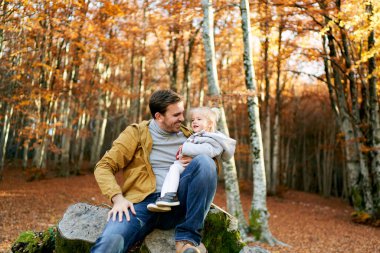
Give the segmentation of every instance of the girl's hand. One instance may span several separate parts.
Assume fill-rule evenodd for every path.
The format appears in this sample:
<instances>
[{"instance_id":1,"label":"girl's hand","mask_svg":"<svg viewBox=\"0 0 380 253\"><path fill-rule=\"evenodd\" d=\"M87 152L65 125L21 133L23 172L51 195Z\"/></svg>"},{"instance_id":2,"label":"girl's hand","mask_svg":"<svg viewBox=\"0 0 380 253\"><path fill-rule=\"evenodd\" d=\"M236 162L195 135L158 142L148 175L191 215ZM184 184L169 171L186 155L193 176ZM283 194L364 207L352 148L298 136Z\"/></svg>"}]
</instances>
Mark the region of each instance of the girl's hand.
<instances>
[{"instance_id":1,"label":"girl's hand","mask_svg":"<svg viewBox=\"0 0 380 253\"><path fill-rule=\"evenodd\" d=\"M188 156L182 156L179 160L184 167L185 167L192 161L192 157Z\"/></svg>"}]
</instances>

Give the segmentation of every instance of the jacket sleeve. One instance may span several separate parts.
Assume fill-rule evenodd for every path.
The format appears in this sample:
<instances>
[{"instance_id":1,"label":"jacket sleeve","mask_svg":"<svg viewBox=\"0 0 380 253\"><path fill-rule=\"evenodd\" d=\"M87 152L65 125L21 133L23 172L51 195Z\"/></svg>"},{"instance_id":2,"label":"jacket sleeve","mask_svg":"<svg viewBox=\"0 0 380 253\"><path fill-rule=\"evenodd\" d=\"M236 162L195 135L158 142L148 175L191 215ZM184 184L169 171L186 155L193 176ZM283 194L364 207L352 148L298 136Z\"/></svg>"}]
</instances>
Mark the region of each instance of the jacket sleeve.
<instances>
[{"instance_id":1,"label":"jacket sleeve","mask_svg":"<svg viewBox=\"0 0 380 253\"><path fill-rule=\"evenodd\" d=\"M128 126L118 137L113 143L111 149L107 151L101 159L96 165L94 170L95 178L99 186L101 191L105 196L111 200L113 196L123 192L116 180L115 175L120 169L125 169L132 159L135 152L138 146L138 129L132 126Z\"/></svg>"},{"instance_id":2,"label":"jacket sleeve","mask_svg":"<svg viewBox=\"0 0 380 253\"><path fill-rule=\"evenodd\" d=\"M223 152L223 150L222 146L215 142L209 142L197 143L185 142L183 145L182 150L182 154L185 155L189 156L194 157L201 154L204 154L212 158L213 158L219 155Z\"/></svg>"}]
</instances>

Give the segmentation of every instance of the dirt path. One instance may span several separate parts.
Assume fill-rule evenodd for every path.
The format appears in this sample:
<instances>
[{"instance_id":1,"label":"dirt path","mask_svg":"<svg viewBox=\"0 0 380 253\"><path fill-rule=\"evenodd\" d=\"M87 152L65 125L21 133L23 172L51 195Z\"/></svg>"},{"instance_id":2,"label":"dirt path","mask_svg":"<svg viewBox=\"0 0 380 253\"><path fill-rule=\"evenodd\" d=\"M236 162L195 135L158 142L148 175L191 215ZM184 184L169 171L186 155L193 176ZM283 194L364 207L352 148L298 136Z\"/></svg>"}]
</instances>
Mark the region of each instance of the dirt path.
<instances>
[{"instance_id":1,"label":"dirt path","mask_svg":"<svg viewBox=\"0 0 380 253\"><path fill-rule=\"evenodd\" d=\"M324 252L353 252L362 253L367 252L371 253L380 252L380 229L351 223L349 216L352 210L343 200L333 198L327 199L311 194L293 191L287 191L282 198L268 197L268 208L271 215L270 226L272 233L280 240L292 246L291 248L263 246L273 252L297 252L302 253L313 252L317 253ZM0 252L9 252L10 245L21 231L30 230L41 231L57 223L67 207L75 202L84 202L98 204L108 202L100 193L92 175L64 178L59 178L30 182L26 182L20 170L5 170L4 180L0 184ZM251 193L250 189L242 191L241 196L245 212L250 209ZM225 209L225 196L223 188L219 187L214 203Z\"/></svg>"}]
</instances>

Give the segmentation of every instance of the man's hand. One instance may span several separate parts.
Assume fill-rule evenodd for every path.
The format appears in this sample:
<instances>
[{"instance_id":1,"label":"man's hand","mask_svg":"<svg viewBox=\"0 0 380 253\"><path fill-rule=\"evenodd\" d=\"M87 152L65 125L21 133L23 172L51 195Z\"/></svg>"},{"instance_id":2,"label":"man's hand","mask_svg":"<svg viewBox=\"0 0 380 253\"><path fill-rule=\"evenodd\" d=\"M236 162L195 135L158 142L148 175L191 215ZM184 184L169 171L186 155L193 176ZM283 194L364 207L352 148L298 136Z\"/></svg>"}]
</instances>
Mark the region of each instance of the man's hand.
<instances>
[{"instance_id":1,"label":"man's hand","mask_svg":"<svg viewBox=\"0 0 380 253\"><path fill-rule=\"evenodd\" d=\"M185 167L192 161L192 157L188 156L181 156L179 160L184 167Z\"/></svg>"},{"instance_id":2,"label":"man's hand","mask_svg":"<svg viewBox=\"0 0 380 253\"><path fill-rule=\"evenodd\" d=\"M108 213L108 215L107 220L108 222L112 215L112 221L116 221L116 216L117 214L119 218L119 222L121 222L123 218L123 214L125 214L128 222L129 220L130 222L130 216L128 211L129 207L132 213L132 214L136 215L136 213L134 209L133 203L129 201L120 194L118 194L112 197L113 204L114 203L112 208Z\"/></svg>"}]
</instances>

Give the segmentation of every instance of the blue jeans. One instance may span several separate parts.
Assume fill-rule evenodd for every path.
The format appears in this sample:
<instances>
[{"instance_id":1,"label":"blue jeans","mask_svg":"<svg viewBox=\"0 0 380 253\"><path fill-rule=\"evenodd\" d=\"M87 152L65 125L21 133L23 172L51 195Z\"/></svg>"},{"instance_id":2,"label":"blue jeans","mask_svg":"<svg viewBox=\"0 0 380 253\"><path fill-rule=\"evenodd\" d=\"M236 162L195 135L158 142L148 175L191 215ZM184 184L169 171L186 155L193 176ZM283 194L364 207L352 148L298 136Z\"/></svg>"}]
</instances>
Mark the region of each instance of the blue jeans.
<instances>
[{"instance_id":1,"label":"blue jeans","mask_svg":"<svg viewBox=\"0 0 380 253\"><path fill-rule=\"evenodd\" d=\"M216 191L217 179L216 165L212 159L205 155L199 155L194 158L181 175L178 191L178 197L180 201L180 206L175 207L169 212L161 213L151 212L147 209L147 205L154 202L161 193L154 193L149 195L141 202L134 205L136 216L129 212L131 218L129 222L126 219L125 214L122 222L109 220L102 234L96 241L94 246L92 247L91 252L111 253L122 252L126 252L137 242L143 240L154 228L165 229L175 228L175 241L186 240L191 241L196 245L200 245L201 237L200 232L203 227L205 218L208 212Z\"/></svg>"}]
</instances>

